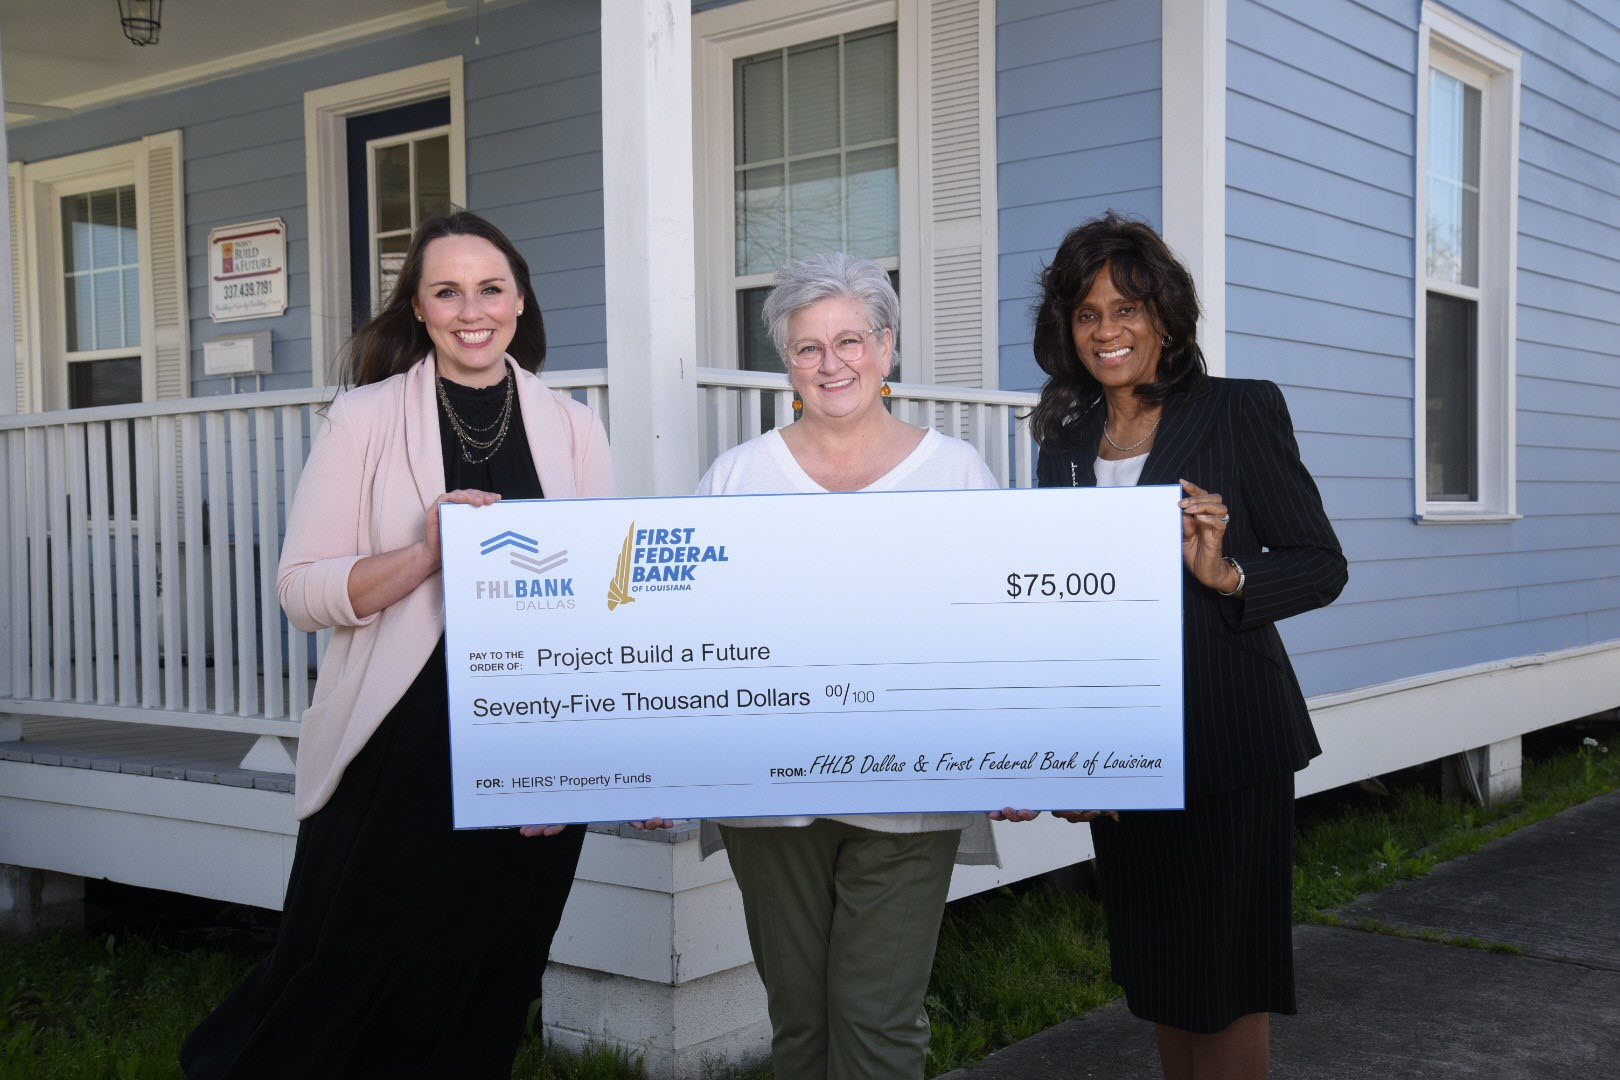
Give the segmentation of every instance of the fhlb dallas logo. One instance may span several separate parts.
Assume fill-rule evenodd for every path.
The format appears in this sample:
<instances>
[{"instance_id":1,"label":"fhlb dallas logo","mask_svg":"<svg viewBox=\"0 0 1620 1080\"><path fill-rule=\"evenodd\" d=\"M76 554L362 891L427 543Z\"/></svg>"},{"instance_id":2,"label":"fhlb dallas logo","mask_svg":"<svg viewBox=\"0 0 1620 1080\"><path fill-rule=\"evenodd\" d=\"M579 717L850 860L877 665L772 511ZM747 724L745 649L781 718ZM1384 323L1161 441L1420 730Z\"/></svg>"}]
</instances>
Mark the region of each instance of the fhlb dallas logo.
<instances>
[{"instance_id":1,"label":"fhlb dallas logo","mask_svg":"<svg viewBox=\"0 0 1620 1080\"><path fill-rule=\"evenodd\" d=\"M482 600L512 600L518 609L543 610L574 607L573 579L552 576L541 577L568 563L566 549L541 556L539 541L517 532L509 530L481 541L479 554L486 557L507 550L509 564L526 576L511 578L487 579L476 581L476 598Z\"/></svg>"}]
</instances>

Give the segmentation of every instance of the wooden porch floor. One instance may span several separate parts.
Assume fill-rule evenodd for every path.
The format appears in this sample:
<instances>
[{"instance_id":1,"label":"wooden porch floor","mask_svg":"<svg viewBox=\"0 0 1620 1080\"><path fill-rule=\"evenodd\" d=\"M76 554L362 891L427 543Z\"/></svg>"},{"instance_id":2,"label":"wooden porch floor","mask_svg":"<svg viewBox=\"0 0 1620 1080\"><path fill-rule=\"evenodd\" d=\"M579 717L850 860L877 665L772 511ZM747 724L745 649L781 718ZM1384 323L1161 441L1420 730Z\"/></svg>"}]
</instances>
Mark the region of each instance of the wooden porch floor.
<instances>
[{"instance_id":1,"label":"wooden porch floor","mask_svg":"<svg viewBox=\"0 0 1620 1080\"><path fill-rule=\"evenodd\" d=\"M234 787L290 793L293 789L292 775L243 769L238 766L258 737L253 735L84 719L35 718L22 720L23 739L0 743L0 760L146 776Z\"/></svg>"}]
</instances>

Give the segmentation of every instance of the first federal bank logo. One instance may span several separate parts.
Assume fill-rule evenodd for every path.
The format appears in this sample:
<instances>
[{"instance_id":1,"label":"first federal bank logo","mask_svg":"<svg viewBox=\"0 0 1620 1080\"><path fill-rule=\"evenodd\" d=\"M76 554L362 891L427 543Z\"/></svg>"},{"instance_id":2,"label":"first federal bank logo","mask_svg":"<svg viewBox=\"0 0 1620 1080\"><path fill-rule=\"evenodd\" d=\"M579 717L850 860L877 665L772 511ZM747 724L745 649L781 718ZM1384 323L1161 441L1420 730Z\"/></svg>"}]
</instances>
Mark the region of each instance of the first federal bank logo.
<instances>
[{"instance_id":1,"label":"first federal bank logo","mask_svg":"<svg viewBox=\"0 0 1620 1080\"><path fill-rule=\"evenodd\" d=\"M651 592L690 592L697 581L697 570L705 564L729 562L725 546L696 543L697 529L692 527L660 528L637 528L636 522L631 522L617 560L614 577L609 584L607 602L609 611L636 601L639 594Z\"/></svg>"},{"instance_id":2,"label":"first federal bank logo","mask_svg":"<svg viewBox=\"0 0 1620 1080\"><path fill-rule=\"evenodd\" d=\"M476 583L476 599L512 601L518 610L545 610L570 609L574 607L573 579L551 574L568 561L566 549L541 556L538 540L509 530L483 540L480 545L480 556L487 557L506 551L508 563L522 576L480 579Z\"/></svg>"}]
</instances>

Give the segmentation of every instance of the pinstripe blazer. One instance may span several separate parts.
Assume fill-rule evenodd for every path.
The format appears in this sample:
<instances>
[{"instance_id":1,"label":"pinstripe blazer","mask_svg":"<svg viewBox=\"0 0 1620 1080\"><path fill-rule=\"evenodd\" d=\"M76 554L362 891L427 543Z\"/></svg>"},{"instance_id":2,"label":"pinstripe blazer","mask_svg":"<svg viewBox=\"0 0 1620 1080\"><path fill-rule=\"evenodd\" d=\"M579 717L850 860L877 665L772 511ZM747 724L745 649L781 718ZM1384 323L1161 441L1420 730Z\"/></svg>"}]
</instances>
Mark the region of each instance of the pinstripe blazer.
<instances>
[{"instance_id":1,"label":"pinstripe blazer","mask_svg":"<svg viewBox=\"0 0 1620 1080\"><path fill-rule=\"evenodd\" d=\"M1207 378L1166 402L1153 449L1143 467L1140 484L1174 484L1184 478L1223 498L1231 516L1225 536L1225 553L1241 564L1246 576L1243 598L1225 598L1186 575L1183 604L1187 784L1188 798L1239 788L1296 771L1321 752L1300 687L1275 626L1277 621L1333 602L1347 582L1347 565L1314 482L1302 463L1283 394L1268 381ZM1042 448L1037 468L1037 486L1095 486L1094 465L1106 411L1100 401L1070 424L1060 445Z\"/></svg>"}]
</instances>

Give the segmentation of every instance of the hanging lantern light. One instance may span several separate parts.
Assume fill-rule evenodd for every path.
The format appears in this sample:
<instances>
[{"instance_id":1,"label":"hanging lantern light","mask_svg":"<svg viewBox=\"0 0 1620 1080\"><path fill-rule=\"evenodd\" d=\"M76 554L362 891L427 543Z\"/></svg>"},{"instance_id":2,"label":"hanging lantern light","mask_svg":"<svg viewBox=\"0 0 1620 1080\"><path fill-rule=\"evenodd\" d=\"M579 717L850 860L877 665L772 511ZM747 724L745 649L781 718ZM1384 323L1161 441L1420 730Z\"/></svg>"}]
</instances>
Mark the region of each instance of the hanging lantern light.
<instances>
[{"instance_id":1,"label":"hanging lantern light","mask_svg":"<svg viewBox=\"0 0 1620 1080\"><path fill-rule=\"evenodd\" d=\"M161 12L162 0L118 0L121 25L127 39L138 46L157 45L161 26Z\"/></svg>"}]
</instances>

